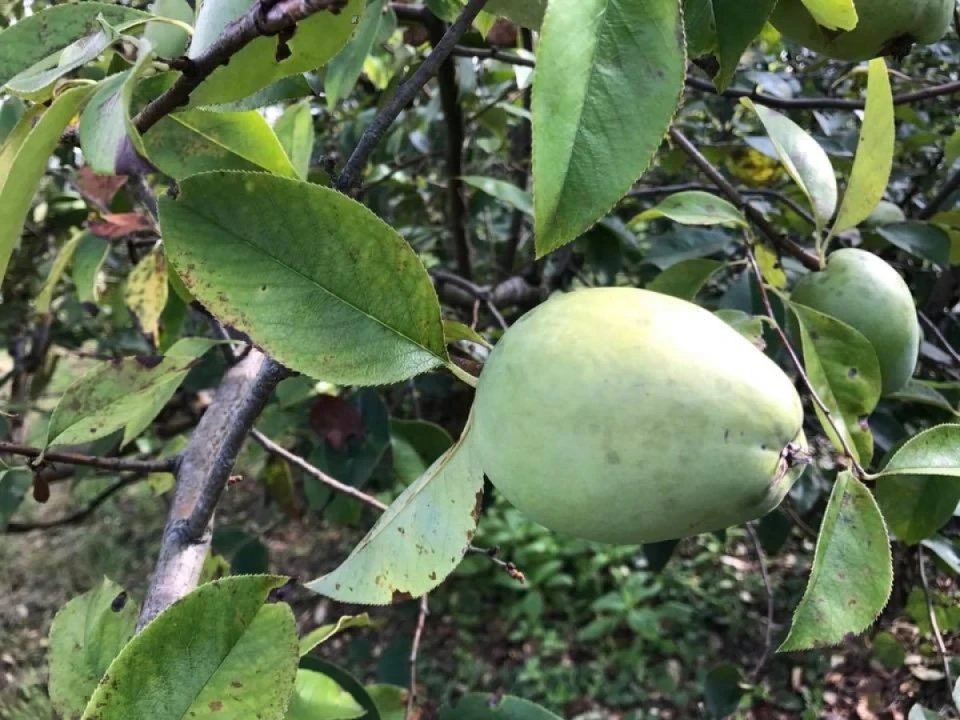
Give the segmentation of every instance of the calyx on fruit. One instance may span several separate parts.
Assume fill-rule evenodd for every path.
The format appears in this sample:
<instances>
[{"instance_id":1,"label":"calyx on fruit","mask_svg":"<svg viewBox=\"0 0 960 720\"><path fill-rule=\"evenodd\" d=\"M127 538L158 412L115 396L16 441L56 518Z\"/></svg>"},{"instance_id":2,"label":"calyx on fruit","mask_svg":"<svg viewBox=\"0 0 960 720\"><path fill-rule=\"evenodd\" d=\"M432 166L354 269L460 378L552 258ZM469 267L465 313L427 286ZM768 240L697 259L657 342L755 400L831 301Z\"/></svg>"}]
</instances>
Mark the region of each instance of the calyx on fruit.
<instances>
[{"instance_id":1,"label":"calyx on fruit","mask_svg":"<svg viewBox=\"0 0 960 720\"><path fill-rule=\"evenodd\" d=\"M861 61L888 55L905 55L913 44L931 44L942 38L951 23L956 0L854 0L859 20L855 28L848 31L828 29L818 24L801 0L779 0L769 20L782 35L815 51L836 59L852 61Z\"/></svg>"},{"instance_id":2,"label":"calyx on fruit","mask_svg":"<svg viewBox=\"0 0 960 720\"><path fill-rule=\"evenodd\" d=\"M906 283L890 265L871 252L853 248L844 248L829 254L825 269L805 276L798 281L791 294L791 300L838 319L857 330L869 341L876 351L881 371L882 393L886 395L900 390L913 375L918 358L921 332L912 295Z\"/></svg>"},{"instance_id":3,"label":"calyx on fruit","mask_svg":"<svg viewBox=\"0 0 960 720\"><path fill-rule=\"evenodd\" d=\"M712 313L690 302L650 291L630 288L594 288L557 296L526 314L504 334L489 356L480 377L473 409L472 441L489 479L519 511L552 530L587 540L630 544L678 538L731 526L760 517L777 506L803 470L796 462L806 452L801 402L788 376L748 340Z\"/></svg>"}]
</instances>

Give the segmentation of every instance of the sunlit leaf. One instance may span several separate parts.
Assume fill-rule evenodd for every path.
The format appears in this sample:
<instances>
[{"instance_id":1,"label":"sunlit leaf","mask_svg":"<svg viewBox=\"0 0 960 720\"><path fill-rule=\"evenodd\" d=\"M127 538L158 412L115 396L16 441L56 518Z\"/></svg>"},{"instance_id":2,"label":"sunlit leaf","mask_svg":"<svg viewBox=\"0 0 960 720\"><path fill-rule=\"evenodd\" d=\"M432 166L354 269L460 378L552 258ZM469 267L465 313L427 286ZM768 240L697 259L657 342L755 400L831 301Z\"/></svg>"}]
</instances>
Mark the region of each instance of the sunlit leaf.
<instances>
[{"instance_id":1,"label":"sunlit leaf","mask_svg":"<svg viewBox=\"0 0 960 720\"><path fill-rule=\"evenodd\" d=\"M299 178L304 180L308 178L313 150L315 142L315 133L314 122L309 101L305 101L289 106L278 119L274 126L274 131L280 144L286 153Z\"/></svg>"},{"instance_id":2,"label":"sunlit leaf","mask_svg":"<svg viewBox=\"0 0 960 720\"><path fill-rule=\"evenodd\" d=\"M342 616L334 623L326 624L314 629L302 637L299 644L299 652L301 656L305 655L321 644L340 632L347 629L357 627L368 627L371 623L368 613L352 616L348 615Z\"/></svg>"},{"instance_id":3,"label":"sunlit leaf","mask_svg":"<svg viewBox=\"0 0 960 720\"><path fill-rule=\"evenodd\" d=\"M363 11L363 16L358 25L356 32L346 45L330 60L324 76L324 88L328 107L333 109L338 101L348 96L353 89L362 71L364 61L373 48L383 20L386 0L369 0Z\"/></svg>"},{"instance_id":4,"label":"sunlit leaf","mask_svg":"<svg viewBox=\"0 0 960 720\"><path fill-rule=\"evenodd\" d=\"M804 5L819 25L832 30L853 30L857 25L859 20L854 0L803 0Z\"/></svg>"},{"instance_id":5,"label":"sunlit leaf","mask_svg":"<svg viewBox=\"0 0 960 720\"><path fill-rule=\"evenodd\" d=\"M892 564L889 541L883 518L870 490L845 470L838 475L820 529L811 573L806 590L795 612L789 634L778 651L801 650L836 645L849 633L860 633L874 621L887 603L892 587Z\"/></svg>"},{"instance_id":6,"label":"sunlit leaf","mask_svg":"<svg viewBox=\"0 0 960 720\"><path fill-rule=\"evenodd\" d=\"M529 215L533 215L533 208L530 193L509 182L488 177L480 176L462 176L462 181L471 186L476 188L508 205Z\"/></svg>"},{"instance_id":7,"label":"sunlit leaf","mask_svg":"<svg viewBox=\"0 0 960 720\"><path fill-rule=\"evenodd\" d=\"M662 217L666 217L679 223L687 225L707 225L730 224L746 227L747 223L741 211L729 202L711 193L700 191L685 191L669 195L656 206L644 211L632 219L631 223Z\"/></svg>"},{"instance_id":8,"label":"sunlit leaf","mask_svg":"<svg viewBox=\"0 0 960 720\"><path fill-rule=\"evenodd\" d=\"M533 187L536 253L539 257L571 241L601 218L630 188L648 166L676 112L684 82L685 55L680 7L676 0L649 0L640 4L629 0L552 0L548 4L537 46L537 67L532 96L533 132Z\"/></svg>"}]
</instances>

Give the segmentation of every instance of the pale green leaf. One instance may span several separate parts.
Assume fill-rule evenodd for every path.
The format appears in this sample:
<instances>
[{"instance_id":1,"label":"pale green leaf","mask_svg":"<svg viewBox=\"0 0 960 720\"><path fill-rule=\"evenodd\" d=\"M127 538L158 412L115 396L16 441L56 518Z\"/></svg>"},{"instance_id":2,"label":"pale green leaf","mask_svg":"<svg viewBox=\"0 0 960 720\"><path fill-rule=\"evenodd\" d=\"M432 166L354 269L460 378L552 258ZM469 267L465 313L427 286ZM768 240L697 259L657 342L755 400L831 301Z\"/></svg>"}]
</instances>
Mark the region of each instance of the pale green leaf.
<instances>
[{"instance_id":1,"label":"pale green leaf","mask_svg":"<svg viewBox=\"0 0 960 720\"><path fill-rule=\"evenodd\" d=\"M98 15L111 26L122 30L149 17L147 13L121 5L88 1L46 7L0 32L0 86L6 85L13 77L51 56L59 53L75 42L103 30Z\"/></svg>"},{"instance_id":2,"label":"pale green leaf","mask_svg":"<svg viewBox=\"0 0 960 720\"><path fill-rule=\"evenodd\" d=\"M181 183L179 198L160 198L160 220L167 257L191 293L219 319L245 332L261 347L286 366L316 378L342 384L373 385L400 381L447 362L438 300L429 277L418 257L400 236L365 207L343 195L326 188L264 174L217 172L190 177Z\"/></svg>"},{"instance_id":3,"label":"pale green leaf","mask_svg":"<svg viewBox=\"0 0 960 720\"><path fill-rule=\"evenodd\" d=\"M45 99L52 95L56 82L62 77L95 59L118 38L118 33L114 28L101 23L98 29L78 39L59 52L52 55L10 79L4 89L16 95L37 101Z\"/></svg>"},{"instance_id":4,"label":"pale green leaf","mask_svg":"<svg viewBox=\"0 0 960 720\"><path fill-rule=\"evenodd\" d=\"M909 439L890 458L879 473L876 485L877 501L893 533L907 544L915 544L931 536L952 518L960 500L960 425L946 424L928 429Z\"/></svg>"},{"instance_id":5,"label":"pale green leaf","mask_svg":"<svg viewBox=\"0 0 960 720\"><path fill-rule=\"evenodd\" d=\"M294 689L285 718L287 720L350 720L364 716L366 711L355 699L334 680L328 676L308 669L301 668L297 671Z\"/></svg>"},{"instance_id":6,"label":"pale green leaf","mask_svg":"<svg viewBox=\"0 0 960 720\"><path fill-rule=\"evenodd\" d=\"M753 102L748 98L742 98L740 102L755 112L763 124L780 160L787 172L805 194L810 203L818 228L824 228L836 210L838 193L834 170L829 158L823 148L802 128L785 115Z\"/></svg>"},{"instance_id":7,"label":"pale green leaf","mask_svg":"<svg viewBox=\"0 0 960 720\"><path fill-rule=\"evenodd\" d=\"M334 623L326 624L314 629L301 638L299 644L299 653L302 657L321 644L340 632L347 629L357 627L368 627L371 623L368 613L364 613L354 616L348 615L342 616Z\"/></svg>"},{"instance_id":8,"label":"pale green leaf","mask_svg":"<svg viewBox=\"0 0 960 720\"><path fill-rule=\"evenodd\" d=\"M113 361L98 363L67 389L54 410L47 430L48 446L84 443L107 436L120 429L124 429L124 445L141 433L163 408L198 358L217 342L206 338L184 338L176 343L158 363L156 358L128 357Z\"/></svg>"},{"instance_id":9,"label":"pale green leaf","mask_svg":"<svg viewBox=\"0 0 960 720\"><path fill-rule=\"evenodd\" d=\"M137 79L156 55L149 42L144 40L140 44L136 63L131 69L111 76L100 82L96 92L84 109L80 119L79 138L86 162L95 172L106 174L128 171L136 166L131 155L133 151L142 156L146 154L142 139L130 116L130 108Z\"/></svg>"},{"instance_id":10,"label":"pale green leaf","mask_svg":"<svg viewBox=\"0 0 960 720\"><path fill-rule=\"evenodd\" d=\"M795 612L791 629L778 651L802 650L837 645L849 633L861 633L875 620L888 601L892 586L892 564L889 541L883 518L869 489L845 470L838 475L820 529L811 573L806 590Z\"/></svg>"},{"instance_id":11,"label":"pale green leaf","mask_svg":"<svg viewBox=\"0 0 960 720\"><path fill-rule=\"evenodd\" d=\"M139 261L128 277L125 289L125 302L137 320L141 331L154 341L159 337L159 321L168 300L168 287L166 261L161 247L157 245Z\"/></svg>"},{"instance_id":12,"label":"pale green leaf","mask_svg":"<svg viewBox=\"0 0 960 720\"><path fill-rule=\"evenodd\" d=\"M924 539L921 544L932 552L956 575L960 575L960 545L947 539L945 536L936 536Z\"/></svg>"},{"instance_id":13,"label":"pale green leaf","mask_svg":"<svg viewBox=\"0 0 960 720\"><path fill-rule=\"evenodd\" d=\"M524 699L508 695L499 695L480 693L468 693L453 703L446 705L441 709L440 720L560 720L560 718L542 707Z\"/></svg>"},{"instance_id":14,"label":"pale green leaf","mask_svg":"<svg viewBox=\"0 0 960 720\"><path fill-rule=\"evenodd\" d=\"M238 112L215 112L203 110L190 110L169 115L160 121L143 136L146 154L161 171L178 181L198 173L216 170L265 170L283 176L296 177L297 172L280 141L261 114L253 110Z\"/></svg>"},{"instance_id":15,"label":"pale green leaf","mask_svg":"<svg viewBox=\"0 0 960 720\"><path fill-rule=\"evenodd\" d=\"M122 587L104 577L98 586L66 603L54 617L49 633L49 691L51 702L64 718L78 718L108 667L133 635L139 611L138 604L127 596Z\"/></svg>"},{"instance_id":16,"label":"pale green leaf","mask_svg":"<svg viewBox=\"0 0 960 720\"><path fill-rule=\"evenodd\" d=\"M864 421L874 410L879 400L881 388L879 361L871 343L858 331L834 318L796 303L790 305L793 312L790 327L795 338L800 337L805 370L814 388L837 422L846 441L862 463L868 463L873 453L873 438ZM825 433L839 450L843 449L829 423L817 407L817 414Z\"/></svg>"},{"instance_id":17,"label":"pale green leaf","mask_svg":"<svg viewBox=\"0 0 960 720\"><path fill-rule=\"evenodd\" d=\"M63 130L89 96L90 87L75 87L60 94L55 102L37 118L38 112L26 112L0 150L0 280L4 276L13 250L18 241L35 193L46 169L48 160L60 139ZM0 35L0 47L3 41Z\"/></svg>"},{"instance_id":18,"label":"pale green leaf","mask_svg":"<svg viewBox=\"0 0 960 720\"><path fill-rule=\"evenodd\" d=\"M661 143L677 109L684 84L685 56L680 6L676 0L550 0L543 22L537 48L537 67L532 96L533 132L533 188L536 253L538 257L571 241L601 218L630 188L647 167Z\"/></svg>"},{"instance_id":19,"label":"pale green leaf","mask_svg":"<svg viewBox=\"0 0 960 720\"><path fill-rule=\"evenodd\" d=\"M854 0L802 0L811 15L819 25L831 30L852 30L858 25L858 15Z\"/></svg>"},{"instance_id":20,"label":"pale green leaf","mask_svg":"<svg viewBox=\"0 0 960 720\"><path fill-rule=\"evenodd\" d=\"M763 337L764 325L766 318L763 316L751 315L743 311L734 309L720 309L714 313L759 348L762 349L766 346Z\"/></svg>"},{"instance_id":21,"label":"pale green leaf","mask_svg":"<svg viewBox=\"0 0 960 720\"><path fill-rule=\"evenodd\" d=\"M349 0L346 6L336 15L324 9L299 22L294 37L287 42L292 54L281 62L276 61L277 37L262 37L255 39L230 58L229 64L219 67L191 94L190 107L199 107L238 100L249 95L279 79L321 67L337 54L356 30L363 12L365 0ZM189 57L196 58L218 39L225 27L244 13L255 0L207 0L199 6L194 36L188 52Z\"/></svg>"},{"instance_id":22,"label":"pale green leaf","mask_svg":"<svg viewBox=\"0 0 960 720\"><path fill-rule=\"evenodd\" d=\"M315 141L315 128L309 100L305 100L288 107L278 119L274 126L274 131L280 144L286 153L299 178L303 180L308 178L312 154Z\"/></svg>"},{"instance_id":23,"label":"pale green leaf","mask_svg":"<svg viewBox=\"0 0 960 720\"><path fill-rule=\"evenodd\" d=\"M183 54L189 40L189 36L185 30L167 22L151 21L145 25L144 36L153 46L160 57L175 57ZM150 7L151 13L157 16L177 20L188 25L192 25L194 20L194 11L185 0L155 0Z\"/></svg>"},{"instance_id":24,"label":"pale green leaf","mask_svg":"<svg viewBox=\"0 0 960 720\"><path fill-rule=\"evenodd\" d=\"M685 225L713 225L730 224L746 227L747 223L741 211L729 202L711 193L700 191L685 191L669 195L656 206L642 212L630 220L630 224L655 218L664 217Z\"/></svg>"},{"instance_id":25,"label":"pale green leaf","mask_svg":"<svg viewBox=\"0 0 960 720\"><path fill-rule=\"evenodd\" d=\"M882 198L890 177L893 159L895 135L894 108L890 83L884 58L876 58L870 61L865 111L853 167L831 234L836 234L856 226L869 217Z\"/></svg>"},{"instance_id":26,"label":"pale green leaf","mask_svg":"<svg viewBox=\"0 0 960 720\"><path fill-rule=\"evenodd\" d=\"M463 341L467 341L479 344L488 348L492 347L489 342L473 329L459 321L444 319L443 326L445 341L448 344Z\"/></svg>"},{"instance_id":27,"label":"pale green leaf","mask_svg":"<svg viewBox=\"0 0 960 720\"><path fill-rule=\"evenodd\" d=\"M54 291L67 265L70 261L79 243L88 233L84 231L78 231L60 249L51 267L43 286L34 301L34 311L42 316L49 313Z\"/></svg>"},{"instance_id":28,"label":"pale green leaf","mask_svg":"<svg viewBox=\"0 0 960 720\"><path fill-rule=\"evenodd\" d=\"M485 176L464 176L460 179L465 183L480 190L513 208L521 211L529 215L533 215L533 208L530 193L509 182Z\"/></svg>"},{"instance_id":29,"label":"pale green leaf","mask_svg":"<svg viewBox=\"0 0 960 720\"><path fill-rule=\"evenodd\" d=\"M107 680L100 684L86 708L82 720L128 720L139 717L154 720L179 720L190 717L208 717L220 720L282 720L297 672L297 632L292 612L285 603L265 604L269 591L287 582L283 576L246 575L226 578L202 585L161 612L126 645L106 671Z\"/></svg>"},{"instance_id":30,"label":"pale green leaf","mask_svg":"<svg viewBox=\"0 0 960 720\"><path fill-rule=\"evenodd\" d=\"M673 265L662 272L647 285L646 289L692 301L709 278L726 264L712 259L692 258Z\"/></svg>"},{"instance_id":31,"label":"pale green leaf","mask_svg":"<svg viewBox=\"0 0 960 720\"><path fill-rule=\"evenodd\" d=\"M86 303L95 303L99 301L100 287L99 277L102 265L109 251L110 243L105 239L85 231L80 238L73 254L73 260L71 274L80 301Z\"/></svg>"},{"instance_id":32,"label":"pale green leaf","mask_svg":"<svg viewBox=\"0 0 960 720\"><path fill-rule=\"evenodd\" d=\"M338 101L348 96L352 91L362 71L365 58L370 54L378 35L383 17L386 0L369 0L363 12L363 16L354 35L329 63L324 76L324 88L327 106L332 109Z\"/></svg>"},{"instance_id":33,"label":"pale green leaf","mask_svg":"<svg viewBox=\"0 0 960 720\"><path fill-rule=\"evenodd\" d=\"M439 459L395 500L342 564L330 573L306 584L313 591L339 601L361 604L383 605L419 596L438 586L460 563L475 530L483 488L483 472L470 444L469 422L460 441Z\"/></svg>"}]
</instances>

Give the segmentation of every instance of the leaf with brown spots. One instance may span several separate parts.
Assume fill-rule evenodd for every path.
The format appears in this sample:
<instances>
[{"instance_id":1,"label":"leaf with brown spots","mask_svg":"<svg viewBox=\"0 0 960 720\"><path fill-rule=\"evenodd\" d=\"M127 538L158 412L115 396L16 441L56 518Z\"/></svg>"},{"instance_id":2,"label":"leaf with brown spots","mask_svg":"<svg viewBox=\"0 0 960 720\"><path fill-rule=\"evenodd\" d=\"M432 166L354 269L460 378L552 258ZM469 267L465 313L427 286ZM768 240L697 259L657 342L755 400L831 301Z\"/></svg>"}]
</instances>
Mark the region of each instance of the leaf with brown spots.
<instances>
[{"instance_id":1,"label":"leaf with brown spots","mask_svg":"<svg viewBox=\"0 0 960 720\"><path fill-rule=\"evenodd\" d=\"M78 169L75 182L81 194L95 203L102 206L108 206L121 186L126 182L127 178L115 175L95 173L89 166L85 165Z\"/></svg>"},{"instance_id":2,"label":"leaf with brown spots","mask_svg":"<svg viewBox=\"0 0 960 720\"><path fill-rule=\"evenodd\" d=\"M128 720L135 717L156 720L178 720L191 717L214 717L224 720L282 720L294 685L298 662L296 625L289 605L265 602L271 589L284 585L288 578L268 575L242 575L206 583L167 608L126 644L107 669L111 682L101 682L84 710L83 720Z\"/></svg>"},{"instance_id":3,"label":"leaf with brown spots","mask_svg":"<svg viewBox=\"0 0 960 720\"><path fill-rule=\"evenodd\" d=\"M383 605L419 596L433 589L454 570L462 559L476 528L475 512L478 493L482 492L483 474L470 442L470 419L459 442L437 460L394 501L344 562L332 572L306 584L311 590L339 601L373 605Z\"/></svg>"},{"instance_id":4,"label":"leaf with brown spots","mask_svg":"<svg viewBox=\"0 0 960 720\"><path fill-rule=\"evenodd\" d=\"M802 650L837 645L849 633L860 633L874 621L885 606L890 596L893 575L890 546L884 519L869 489L846 471L838 474L820 530L810 578L805 593L796 610L790 632L778 651Z\"/></svg>"}]
</instances>

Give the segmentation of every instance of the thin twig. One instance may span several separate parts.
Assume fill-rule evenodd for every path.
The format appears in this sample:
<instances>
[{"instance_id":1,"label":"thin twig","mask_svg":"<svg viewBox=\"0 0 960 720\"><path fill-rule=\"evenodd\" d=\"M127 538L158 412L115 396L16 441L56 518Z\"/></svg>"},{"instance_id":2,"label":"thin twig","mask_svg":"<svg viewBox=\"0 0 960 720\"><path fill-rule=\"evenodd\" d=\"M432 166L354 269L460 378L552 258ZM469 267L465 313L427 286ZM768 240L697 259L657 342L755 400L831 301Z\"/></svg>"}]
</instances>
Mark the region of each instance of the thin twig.
<instances>
[{"instance_id":1,"label":"thin twig","mask_svg":"<svg viewBox=\"0 0 960 720\"><path fill-rule=\"evenodd\" d=\"M495 47L487 48L477 48L458 45L453 50L451 54L455 56L464 57L471 57L479 59L490 59L517 66L534 67L535 63L534 59L503 51Z\"/></svg>"},{"instance_id":2,"label":"thin twig","mask_svg":"<svg viewBox=\"0 0 960 720\"><path fill-rule=\"evenodd\" d=\"M382 136L400 113L414 98L436 72L485 5L486 0L469 0L464 9L454 21L426 59L399 87L395 93L384 105L370 123L333 185L339 192L348 192L357 182L362 170Z\"/></svg>"},{"instance_id":3,"label":"thin twig","mask_svg":"<svg viewBox=\"0 0 960 720\"><path fill-rule=\"evenodd\" d=\"M728 199L742 209L747 218L777 247L799 260L807 268L813 270L822 269L818 258L775 229L761 212L751 205L743 196L679 129L673 127L669 132L671 138L691 159Z\"/></svg>"},{"instance_id":4,"label":"thin twig","mask_svg":"<svg viewBox=\"0 0 960 720\"><path fill-rule=\"evenodd\" d=\"M404 716L405 720L409 720L416 700L417 691L416 687L417 679L417 658L427 615L429 614L428 601L428 594L424 594L421 598L417 620L412 642L411 650L409 658L410 668L410 673L409 688Z\"/></svg>"},{"instance_id":5,"label":"thin twig","mask_svg":"<svg viewBox=\"0 0 960 720\"><path fill-rule=\"evenodd\" d=\"M951 357L955 364L960 365L960 354L950 343L936 324L923 312L919 310L918 315L921 320L931 331L938 339L942 347Z\"/></svg>"},{"instance_id":6,"label":"thin twig","mask_svg":"<svg viewBox=\"0 0 960 720\"><path fill-rule=\"evenodd\" d=\"M767 621L765 633L765 644L763 653L749 676L754 679L758 677L760 672L765 665L772 650L772 632L774 617L774 592L768 571L766 560L760 540L756 531L751 523L747 523L745 527L754 547L761 573L767 596Z\"/></svg>"},{"instance_id":7,"label":"thin twig","mask_svg":"<svg viewBox=\"0 0 960 720\"><path fill-rule=\"evenodd\" d=\"M780 339L811 398L821 411L840 442L844 454L850 464L850 469L858 479L863 479L865 474L837 424L831 412L815 390L797 354L777 320L770 301L763 276L756 259L752 246L748 244L746 250L747 257L752 271L757 282L764 307L772 326Z\"/></svg>"},{"instance_id":8,"label":"thin twig","mask_svg":"<svg viewBox=\"0 0 960 720\"><path fill-rule=\"evenodd\" d=\"M161 119L178 108L188 104L191 93L219 67L228 63L230 58L258 37L275 35L296 25L300 21L320 11L329 11L337 15L345 6L347 0L283 0L267 2L255 0L248 10L239 18L227 26L219 38L206 50L195 58L183 58L183 72L169 88L148 104L138 113L133 122L139 132L144 133Z\"/></svg>"},{"instance_id":9,"label":"thin twig","mask_svg":"<svg viewBox=\"0 0 960 720\"><path fill-rule=\"evenodd\" d=\"M43 463L53 463L57 462L73 465L87 466L109 471L133 471L145 473L154 472L171 472L176 468L177 456L151 460L135 458L94 456L77 453L52 451L5 441L0 441L0 454L11 454L29 458L38 458L43 454Z\"/></svg>"},{"instance_id":10,"label":"thin twig","mask_svg":"<svg viewBox=\"0 0 960 720\"><path fill-rule=\"evenodd\" d=\"M928 617L940 659L943 665L948 698L952 697L954 684L947 651L938 623L926 571L923 547L918 544L917 552L919 572L927 609Z\"/></svg>"},{"instance_id":11,"label":"thin twig","mask_svg":"<svg viewBox=\"0 0 960 720\"><path fill-rule=\"evenodd\" d=\"M140 473L122 479L103 490L83 508L63 517L53 520L28 523L13 522L7 523L6 533L24 533L36 530L78 524L82 522L100 507L103 503L120 490L144 478L144 474Z\"/></svg>"},{"instance_id":12,"label":"thin twig","mask_svg":"<svg viewBox=\"0 0 960 720\"><path fill-rule=\"evenodd\" d=\"M266 450L300 469L336 491L350 496L380 511L385 511L388 506L379 500L353 487L334 478L295 454L287 450L269 438L260 431L255 428L250 431L251 437Z\"/></svg>"}]
</instances>

